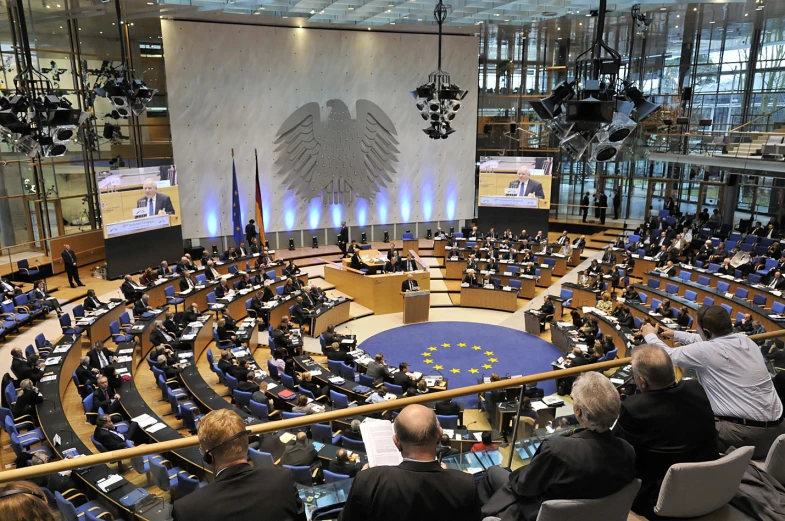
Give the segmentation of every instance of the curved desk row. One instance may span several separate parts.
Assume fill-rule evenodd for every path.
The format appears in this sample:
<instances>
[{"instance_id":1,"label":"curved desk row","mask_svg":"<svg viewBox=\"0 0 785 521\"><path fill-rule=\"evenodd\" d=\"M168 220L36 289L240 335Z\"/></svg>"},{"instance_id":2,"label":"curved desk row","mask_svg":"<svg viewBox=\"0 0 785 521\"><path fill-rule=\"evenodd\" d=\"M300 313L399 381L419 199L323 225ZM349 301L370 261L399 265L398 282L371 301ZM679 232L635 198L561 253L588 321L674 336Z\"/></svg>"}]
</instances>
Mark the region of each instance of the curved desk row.
<instances>
[{"instance_id":1,"label":"curved desk row","mask_svg":"<svg viewBox=\"0 0 785 521\"><path fill-rule=\"evenodd\" d=\"M447 258L445 261L445 279L461 279L464 277L467 265L465 260L457 260L453 258ZM549 287L552 282L552 274L553 270L550 265L538 264L534 267L540 271L539 278L534 279L537 286L544 287ZM516 274L504 275L507 271L506 266L516 266L520 269L525 265L504 261L499 261L499 267L502 272L498 274L491 274L495 277L507 277L507 281L511 278L516 279L524 279L520 275L520 271ZM478 262L478 268L481 263Z\"/></svg>"}]
</instances>

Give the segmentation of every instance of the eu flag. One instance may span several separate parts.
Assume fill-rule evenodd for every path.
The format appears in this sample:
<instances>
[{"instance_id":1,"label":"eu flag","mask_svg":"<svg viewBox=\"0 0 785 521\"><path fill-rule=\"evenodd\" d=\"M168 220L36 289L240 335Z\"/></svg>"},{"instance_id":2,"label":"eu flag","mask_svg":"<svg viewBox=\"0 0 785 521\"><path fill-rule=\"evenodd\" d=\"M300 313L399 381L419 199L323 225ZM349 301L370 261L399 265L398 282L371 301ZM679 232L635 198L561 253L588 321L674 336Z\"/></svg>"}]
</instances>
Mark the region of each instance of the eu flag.
<instances>
[{"instance_id":1,"label":"eu flag","mask_svg":"<svg viewBox=\"0 0 785 521\"><path fill-rule=\"evenodd\" d=\"M238 246L243 240L243 233L241 213L239 198L239 194L235 163L233 157L233 173L232 196L232 223L235 246Z\"/></svg>"}]
</instances>

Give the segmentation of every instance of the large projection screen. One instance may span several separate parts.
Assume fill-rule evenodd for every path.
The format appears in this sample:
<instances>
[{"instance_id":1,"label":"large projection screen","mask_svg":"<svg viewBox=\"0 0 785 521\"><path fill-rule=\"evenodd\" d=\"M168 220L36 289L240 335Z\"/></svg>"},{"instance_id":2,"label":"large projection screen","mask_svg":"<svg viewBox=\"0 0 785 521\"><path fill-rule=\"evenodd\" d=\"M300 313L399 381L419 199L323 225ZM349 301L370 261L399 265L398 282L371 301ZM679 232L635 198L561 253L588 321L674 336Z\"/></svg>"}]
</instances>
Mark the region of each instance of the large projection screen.
<instances>
[{"instance_id":1,"label":"large projection screen","mask_svg":"<svg viewBox=\"0 0 785 521\"><path fill-rule=\"evenodd\" d=\"M409 91L426 82L437 63L437 35L272 27L162 20L173 147L183 205L183 236L189 239L231 234L232 148L234 152L243 222L253 217L255 176L254 149L258 150L259 176L267 231L306 230L340 226L342 219L355 226L461 219L473 217L477 116L478 40L475 36L449 35L444 38L442 69L450 73L453 82L470 91L454 119L455 133L442 140L432 140L421 130L427 127ZM356 157L368 151L367 141L362 141L368 125L392 138L396 152L375 159L389 167L386 180L355 174ZM288 142L278 132L301 119L302 110L314 116L302 126L323 140L323 154L306 159L295 141L289 150L294 159L281 158ZM329 166L328 172L309 177L302 169L310 160ZM347 184L354 187L350 193L341 192ZM290 166L289 176L280 170Z\"/></svg>"}]
</instances>

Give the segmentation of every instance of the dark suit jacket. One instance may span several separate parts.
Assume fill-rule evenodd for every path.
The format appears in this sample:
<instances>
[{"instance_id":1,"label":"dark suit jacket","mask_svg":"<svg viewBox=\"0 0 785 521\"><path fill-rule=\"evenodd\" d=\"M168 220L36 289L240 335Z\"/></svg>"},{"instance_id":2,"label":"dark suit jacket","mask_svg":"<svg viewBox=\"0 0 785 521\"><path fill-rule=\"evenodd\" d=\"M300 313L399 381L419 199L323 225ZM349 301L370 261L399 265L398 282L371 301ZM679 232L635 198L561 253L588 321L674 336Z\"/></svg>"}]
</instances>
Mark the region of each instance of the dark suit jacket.
<instances>
[{"instance_id":1,"label":"dark suit jacket","mask_svg":"<svg viewBox=\"0 0 785 521\"><path fill-rule=\"evenodd\" d=\"M90 367L92 368L101 369L98 353L97 349L92 349L86 354L90 360ZM101 349L107 361L107 362L111 363L111 357L115 355L115 352L112 351L105 347Z\"/></svg>"},{"instance_id":2,"label":"dark suit jacket","mask_svg":"<svg viewBox=\"0 0 785 521\"><path fill-rule=\"evenodd\" d=\"M112 399L117 392L110 386L106 388L106 393L99 387L94 390L93 397L94 412L97 411L100 406L103 409L105 413L108 413L108 409ZM108 398L107 400L106 394L108 394Z\"/></svg>"},{"instance_id":3,"label":"dark suit jacket","mask_svg":"<svg viewBox=\"0 0 785 521\"><path fill-rule=\"evenodd\" d=\"M448 402L445 400L441 400L435 403L435 413L441 416L446 415L450 415L455 416L460 414L460 405L457 403L452 401Z\"/></svg>"},{"instance_id":4,"label":"dark suit jacket","mask_svg":"<svg viewBox=\"0 0 785 521\"><path fill-rule=\"evenodd\" d=\"M174 521L190 521L196 519L207 521L305 521L306 517L303 505L299 497L291 471L277 467L266 467L254 468L246 463L230 466L220 473L215 482L195 491L189 495L175 501L172 514Z\"/></svg>"},{"instance_id":5,"label":"dark suit jacket","mask_svg":"<svg viewBox=\"0 0 785 521\"><path fill-rule=\"evenodd\" d=\"M139 317L147 311L146 306L141 299L138 299L134 304L133 309L133 313L135 317Z\"/></svg>"},{"instance_id":6,"label":"dark suit jacket","mask_svg":"<svg viewBox=\"0 0 785 521\"><path fill-rule=\"evenodd\" d=\"M613 431L615 435L627 441L634 447L636 455L636 476L644 480L636 503L642 511L651 512L657 500L662 480L670 466L677 463L710 461L718 458L716 440L717 436L712 409L704 390L696 380L683 380L671 388L628 396L622 403L619 419Z\"/></svg>"},{"instance_id":7,"label":"dark suit jacket","mask_svg":"<svg viewBox=\"0 0 785 521\"><path fill-rule=\"evenodd\" d=\"M13 407L12 411L15 418L28 414L35 414L35 406L43 402L43 396L34 390L30 389L23 391L22 395L17 397L17 399Z\"/></svg>"},{"instance_id":8,"label":"dark suit jacket","mask_svg":"<svg viewBox=\"0 0 785 521\"><path fill-rule=\"evenodd\" d=\"M77 262L76 253L72 250L64 250L61 254L66 270L72 268Z\"/></svg>"},{"instance_id":9,"label":"dark suit jacket","mask_svg":"<svg viewBox=\"0 0 785 521\"><path fill-rule=\"evenodd\" d=\"M351 477L355 477L361 467L355 462L350 461L346 463L340 463L335 460L331 460L328 465L328 470L333 473L347 475Z\"/></svg>"},{"instance_id":10,"label":"dark suit jacket","mask_svg":"<svg viewBox=\"0 0 785 521\"><path fill-rule=\"evenodd\" d=\"M90 369L80 365L76 369L76 375L80 383L83 385L87 383L92 383L95 388L95 386L97 375L93 373Z\"/></svg>"},{"instance_id":11,"label":"dark suit jacket","mask_svg":"<svg viewBox=\"0 0 785 521\"><path fill-rule=\"evenodd\" d=\"M119 450L127 448L126 445L125 440L109 429L97 427L94 432L95 439L109 451Z\"/></svg>"},{"instance_id":12,"label":"dark suit jacket","mask_svg":"<svg viewBox=\"0 0 785 521\"><path fill-rule=\"evenodd\" d=\"M339 234L339 240L344 243L348 243L349 232L348 227L342 227Z\"/></svg>"},{"instance_id":13,"label":"dark suit jacket","mask_svg":"<svg viewBox=\"0 0 785 521\"><path fill-rule=\"evenodd\" d=\"M173 335L169 335L175 338L172 340L166 340L165 336L161 330L155 327L150 334L150 340L153 346L157 346L163 344L170 344L175 341L176 341L176 337Z\"/></svg>"},{"instance_id":14,"label":"dark suit jacket","mask_svg":"<svg viewBox=\"0 0 785 521\"><path fill-rule=\"evenodd\" d=\"M358 473L339 519L343 521L395 521L421 519L432 521L476 521L481 519L480 508L481 504L472 476L454 469L442 469L437 461L429 462L404 461L396 467L383 466L368 469Z\"/></svg>"},{"instance_id":15,"label":"dark suit jacket","mask_svg":"<svg viewBox=\"0 0 785 521\"><path fill-rule=\"evenodd\" d=\"M485 516L496 515L504 521L535 521L542 502L553 499L596 499L615 493L633 480L635 476L635 452L630 444L609 432L601 433L580 429L568 435L544 440L529 465L512 472L508 482L492 496L482 509Z\"/></svg>"},{"instance_id":16,"label":"dark suit jacket","mask_svg":"<svg viewBox=\"0 0 785 521\"><path fill-rule=\"evenodd\" d=\"M410 290L410 285L408 280L404 280L401 285L401 291L404 292ZM418 283L415 279L411 281L412 290L416 290L418 287Z\"/></svg>"},{"instance_id":17,"label":"dark suit jacket","mask_svg":"<svg viewBox=\"0 0 785 521\"><path fill-rule=\"evenodd\" d=\"M33 383L37 383L43 376L43 371L34 367L32 363L25 359L21 358L13 358L11 365L11 371L19 381L26 379L30 379Z\"/></svg>"},{"instance_id":18,"label":"dark suit jacket","mask_svg":"<svg viewBox=\"0 0 785 521\"><path fill-rule=\"evenodd\" d=\"M179 284L180 291L185 291L189 289L189 286L188 282L184 276L180 281ZM190 288L196 285L195 281L191 278L191 284Z\"/></svg>"},{"instance_id":19,"label":"dark suit jacket","mask_svg":"<svg viewBox=\"0 0 785 521\"><path fill-rule=\"evenodd\" d=\"M310 442L307 442L303 445L297 443L288 445L286 447L280 461L280 465L301 466L310 466L318 457L317 452Z\"/></svg>"},{"instance_id":20,"label":"dark suit jacket","mask_svg":"<svg viewBox=\"0 0 785 521\"><path fill-rule=\"evenodd\" d=\"M83 306L85 310L89 311L97 309L103 304L97 297L87 297L84 301Z\"/></svg>"},{"instance_id":21,"label":"dark suit jacket","mask_svg":"<svg viewBox=\"0 0 785 521\"><path fill-rule=\"evenodd\" d=\"M414 385L413 380L407 375L409 374L404 372L398 371L393 375L392 379L392 383L402 387L404 394L410 386Z\"/></svg>"},{"instance_id":22,"label":"dark suit jacket","mask_svg":"<svg viewBox=\"0 0 785 521\"><path fill-rule=\"evenodd\" d=\"M545 197L544 191L541 183L540 182L530 178L526 187L526 192L524 196L534 193L537 198L544 199ZM515 180L509 183L509 188L516 188L516 189L520 187L520 180Z\"/></svg>"},{"instance_id":23,"label":"dark suit jacket","mask_svg":"<svg viewBox=\"0 0 785 521\"><path fill-rule=\"evenodd\" d=\"M227 295L230 289L231 289L229 286L225 287L223 285L219 284L215 289L215 294L217 298L222 298Z\"/></svg>"},{"instance_id":24,"label":"dark suit jacket","mask_svg":"<svg viewBox=\"0 0 785 521\"><path fill-rule=\"evenodd\" d=\"M154 213L157 215L160 210L164 210L166 214L170 215L175 214L175 211L169 196L161 193L157 191L155 199L155 204ZM146 196L137 200L137 208L149 208L149 203Z\"/></svg>"},{"instance_id":25,"label":"dark suit jacket","mask_svg":"<svg viewBox=\"0 0 785 521\"><path fill-rule=\"evenodd\" d=\"M615 253L611 252L610 253L606 252L602 257L602 261L603 263L607 263L616 264L616 257Z\"/></svg>"}]
</instances>

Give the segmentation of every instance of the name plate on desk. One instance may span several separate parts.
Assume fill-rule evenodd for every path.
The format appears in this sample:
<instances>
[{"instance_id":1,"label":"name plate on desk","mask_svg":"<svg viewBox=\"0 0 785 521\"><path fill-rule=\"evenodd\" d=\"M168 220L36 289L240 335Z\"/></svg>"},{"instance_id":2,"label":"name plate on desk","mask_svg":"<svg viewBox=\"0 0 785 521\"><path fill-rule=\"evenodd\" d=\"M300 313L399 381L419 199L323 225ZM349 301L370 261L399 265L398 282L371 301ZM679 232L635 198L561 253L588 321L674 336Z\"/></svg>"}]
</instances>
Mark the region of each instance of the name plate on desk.
<instances>
[{"instance_id":1,"label":"name plate on desk","mask_svg":"<svg viewBox=\"0 0 785 521\"><path fill-rule=\"evenodd\" d=\"M420 290L416 291L411 291L404 293L405 298L415 297L429 295L431 291L423 290Z\"/></svg>"},{"instance_id":2,"label":"name plate on desk","mask_svg":"<svg viewBox=\"0 0 785 521\"><path fill-rule=\"evenodd\" d=\"M133 233L149 230L167 227L170 225L169 215L148 217L108 224L105 227L107 237L111 237Z\"/></svg>"}]
</instances>

